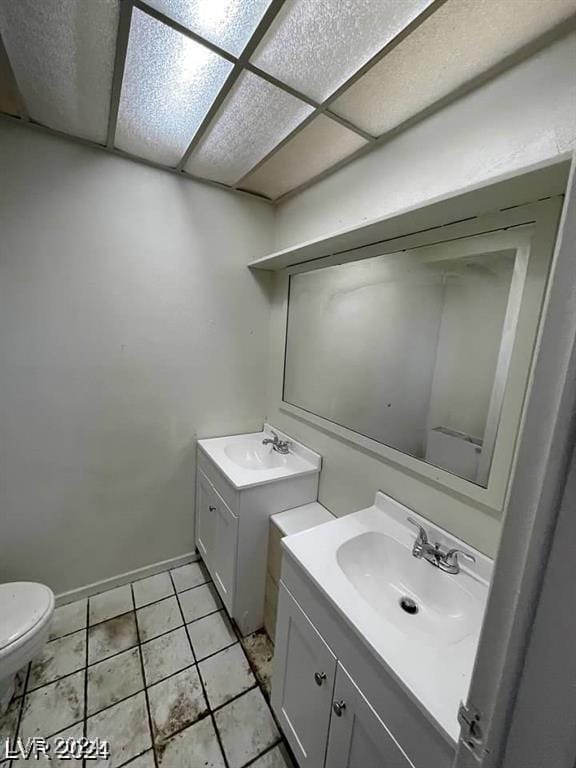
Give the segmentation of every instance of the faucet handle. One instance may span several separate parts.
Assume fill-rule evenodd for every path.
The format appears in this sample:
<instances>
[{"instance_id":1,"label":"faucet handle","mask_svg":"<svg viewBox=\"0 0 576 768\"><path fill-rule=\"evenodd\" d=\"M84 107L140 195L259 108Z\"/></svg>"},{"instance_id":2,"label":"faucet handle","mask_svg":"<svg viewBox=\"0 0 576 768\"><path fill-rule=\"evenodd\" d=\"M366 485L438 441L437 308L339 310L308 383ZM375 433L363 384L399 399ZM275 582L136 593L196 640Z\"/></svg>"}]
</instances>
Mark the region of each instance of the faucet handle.
<instances>
[{"instance_id":1,"label":"faucet handle","mask_svg":"<svg viewBox=\"0 0 576 768\"><path fill-rule=\"evenodd\" d=\"M457 548L453 548L448 551L445 556L445 560L450 563L457 562L458 558L461 557L473 563L477 562L475 556L468 552Z\"/></svg>"},{"instance_id":2,"label":"faucet handle","mask_svg":"<svg viewBox=\"0 0 576 768\"><path fill-rule=\"evenodd\" d=\"M407 522L414 526L418 529L418 534L417 543L428 543L428 538L427 533L424 527L411 517L407 517Z\"/></svg>"}]
</instances>

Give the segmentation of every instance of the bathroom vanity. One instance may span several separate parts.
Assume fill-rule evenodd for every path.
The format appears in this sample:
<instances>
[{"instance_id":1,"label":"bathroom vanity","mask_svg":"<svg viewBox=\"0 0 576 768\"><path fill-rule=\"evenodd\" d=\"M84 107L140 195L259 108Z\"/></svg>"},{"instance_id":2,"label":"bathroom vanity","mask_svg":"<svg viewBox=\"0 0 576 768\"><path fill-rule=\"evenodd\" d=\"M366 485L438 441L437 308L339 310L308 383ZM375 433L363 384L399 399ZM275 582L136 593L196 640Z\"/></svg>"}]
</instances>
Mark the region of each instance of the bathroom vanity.
<instances>
[{"instance_id":1,"label":"bathroom vanity","mask_svg":"<svg viewBox=\"0 0 576 768\"><path fill-rule=\"evenodd\" d=\"M492 561L379 492L372 507L284 539L272 693L272 705L301 768L446 768L452 763L459 732L457 716L460 702L466 698L484 611ZM418 533L406 519L410 516L423 526L432 543L438 542L444 551L457 547L472 554L476 561L459 560L460 573L448 574L412 553Z\"/></svg>"},{"instance_id":2,"label":"bathroom vanity","mask_svg":"<svg viewBox=\"0 0 576 768\"><path fill-rule=\"evenodd\" d=\"M195 543L228 612L235 620L244 636L263 626L267 548L269 518L272 514L316 500L321 462L319 455L266 424L262 432L226 437L198 440ZM281 440L289 442L288 453L282 454L273 448L274 433Z\"/></svg>"}]
</instances>

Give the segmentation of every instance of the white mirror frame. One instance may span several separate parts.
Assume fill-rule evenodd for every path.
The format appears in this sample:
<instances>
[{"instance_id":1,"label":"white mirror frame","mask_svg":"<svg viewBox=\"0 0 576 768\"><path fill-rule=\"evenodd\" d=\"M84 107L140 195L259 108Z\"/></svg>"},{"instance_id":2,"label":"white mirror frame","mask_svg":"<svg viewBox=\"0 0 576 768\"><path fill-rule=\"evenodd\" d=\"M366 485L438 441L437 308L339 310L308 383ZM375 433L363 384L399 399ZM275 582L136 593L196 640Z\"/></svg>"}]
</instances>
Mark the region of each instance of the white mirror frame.
<instances>
[{"instance_id":1,"label":"white mirror frame","mask_svg":"<svg viewBox=\"0 0 576 768\"><path fill-rule=\"evenodd\" d=\"M285 354L278 396L280 409L370 453L413 476L448 489L452 492L499 512L504 508L510 479L513 470L515 450L522 423L523 406L530 384L532 365L543 310L545 306L549 274L562 201L560 196L446 226L439 231L417 233L351 250L288 268L283 271L283 329L284 349L286 342L290 275L356 260L404 251L423 246L439 246L428 250L431 258L448 258L476 253L481 245L482 253L513 248L517 251L506 322L513 343L507 347L509 366L499 419L490 439L494 447L487 486L483 487L326 419L283 400ZM513 332L514 317L517 321L518 333ZM461 238L475 238L464 244ZM501 397L501 393L493 392L493 398ZM501 360L499 364L508 364L507 360Z\"/></svg>"}]
</instances>

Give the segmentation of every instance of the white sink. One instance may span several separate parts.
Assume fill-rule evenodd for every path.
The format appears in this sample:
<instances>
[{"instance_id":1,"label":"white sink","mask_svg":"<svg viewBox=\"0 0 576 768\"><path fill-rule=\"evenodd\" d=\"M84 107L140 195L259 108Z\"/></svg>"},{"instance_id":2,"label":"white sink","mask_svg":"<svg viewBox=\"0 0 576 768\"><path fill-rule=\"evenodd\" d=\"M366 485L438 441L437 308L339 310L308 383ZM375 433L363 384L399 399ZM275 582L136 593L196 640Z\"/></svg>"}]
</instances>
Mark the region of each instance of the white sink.
<instances>
[{"instance_id":1,"label":"white sink","mask_svg":"<svg viewBox=\"0 0 576 768\"><path fill-rule=\"evenodd\" d=\"M266 424L261 432L198 440L198 444L201 450L210 457L236 489L242 489L293 477L310 474L319 474L321 466L321 457L315 452L274 428L274 431L280 439L289 441L289 454L282 454L274 450L270 443L264 444L263 440L273 438L272 427Z\"/></svg>"},{"instance_id":2,"label":"white sink","mask_svg":"<svg viewBox=\"0 0 576 768\"><path fill-rule=\"evenodd\" d=\"M251 470L263 470L287 465L294 454L281 454L273 449L271 445L263 445L262 439L249 439L247 438L234 441L224 447L224 453L228 458L240 467Z\"/></svg>"},{"instance_id":3,"label":"white sink","mask_svg":"<svg viewBox=\"0 0 576 768\"><path fill-rule=\"evenodd\" d=\"M380 661L449 738L456 744L459 732L457 713L460 701L466 700L491 576L492 561L447 532L381 493L377 493L373 506L281 540L289 560L294 561L316 585L371 653ZM446 548L470 550L476 559L475 563L462 562L460 574L448 574L411 554L417 531L406 520L411 515L426 529L430 540ZM404 607L418 612L408 613L399 605L404 597Z\"/></svg>"},{"instance_id":4,"label":"white sink","mask_svg":"<svg viewBox=\"0 0 576 768\"><path fill-rule=\"evenodd\" d=\"M377 532L366 532L354 536L341 544L336 551L336 560L343 573L359 594L374 610L404 633L420 636L423 642L441 645L449 645L460 641L478 629L479 600L466 586L466 582L433 567L422 559L413 558L411 549L388 535Z\"/></svg>"}]
</instances>

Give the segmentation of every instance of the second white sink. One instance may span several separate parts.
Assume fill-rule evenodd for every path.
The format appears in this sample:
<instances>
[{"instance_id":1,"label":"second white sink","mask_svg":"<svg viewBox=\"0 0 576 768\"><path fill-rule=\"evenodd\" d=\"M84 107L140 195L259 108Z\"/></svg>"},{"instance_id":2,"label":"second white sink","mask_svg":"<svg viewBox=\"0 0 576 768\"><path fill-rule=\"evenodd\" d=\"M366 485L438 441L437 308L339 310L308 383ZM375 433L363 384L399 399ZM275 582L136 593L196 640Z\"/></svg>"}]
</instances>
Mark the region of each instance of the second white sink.
<instances>
[{"instance_id":1,"label":"second white sink","mask_svg":"<svg viewBox=\"0 0 576 768\"><path fill-rule=\"evenodd\" d=\"M377 532L365 532L348 539L337 548L336 557L338 565L362 598L368 602L372 608L404 633L421 636L423 641L439 645L451 645L478 631L482 612L478 598L466 586L466 582L432 567L426 561L414 559L411 549L391 536Z\"/></svg>"}]
</instances>

